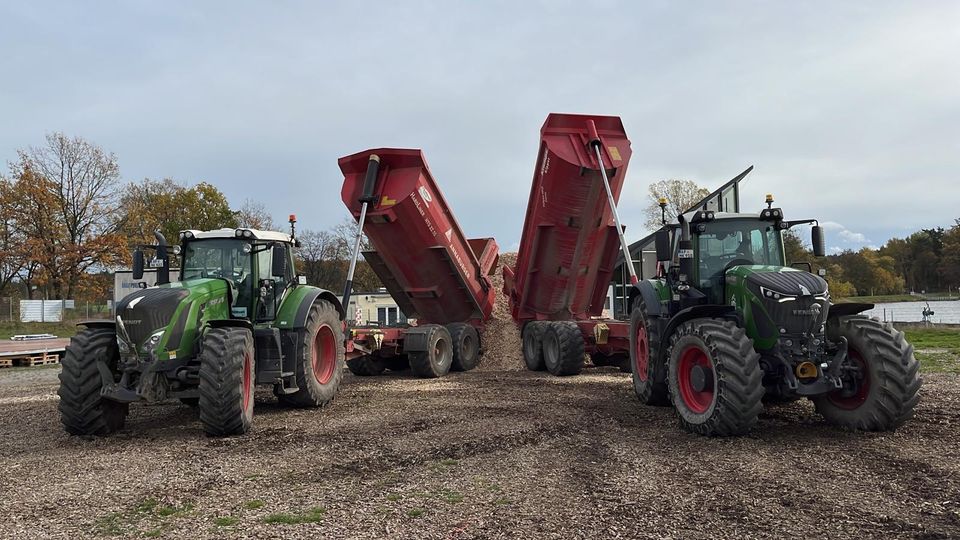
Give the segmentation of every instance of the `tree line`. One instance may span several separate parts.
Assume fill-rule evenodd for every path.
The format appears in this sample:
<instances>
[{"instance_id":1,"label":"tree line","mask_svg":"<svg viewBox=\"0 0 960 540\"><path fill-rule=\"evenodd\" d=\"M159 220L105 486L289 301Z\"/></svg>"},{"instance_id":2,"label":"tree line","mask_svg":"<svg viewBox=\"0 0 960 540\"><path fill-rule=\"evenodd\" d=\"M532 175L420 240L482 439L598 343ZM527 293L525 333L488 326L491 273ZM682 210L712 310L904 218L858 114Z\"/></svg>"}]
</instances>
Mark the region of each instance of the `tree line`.
<instances>
[{"instance_id":1,"label":"tree line","mask_svg":"<svg viewBox=\"0 0 960 540\"><path fill-rule=\"evenodd\" d=\"M248 199L234 209L221 191L205 181L190 186L168 178L127 183L122 179L116 156L81 138L51 132L41 146L17 150L17 160L9 164L9 176L0 175L0 295L24 298L74 299L100 302L111 297L112 271L130 266L132 249L139 244L154 244L154 231L159 231L174 245L181 230L245 227L270 230L287 229L275 223L262 204ZM343 285L358 225L349 217L335 227L323 231L299 230L298 271L312 284L338 292ZM365 261L359 262L354 282L357 289L374 290L382 285Z\"/></svg>"}]
</instances>

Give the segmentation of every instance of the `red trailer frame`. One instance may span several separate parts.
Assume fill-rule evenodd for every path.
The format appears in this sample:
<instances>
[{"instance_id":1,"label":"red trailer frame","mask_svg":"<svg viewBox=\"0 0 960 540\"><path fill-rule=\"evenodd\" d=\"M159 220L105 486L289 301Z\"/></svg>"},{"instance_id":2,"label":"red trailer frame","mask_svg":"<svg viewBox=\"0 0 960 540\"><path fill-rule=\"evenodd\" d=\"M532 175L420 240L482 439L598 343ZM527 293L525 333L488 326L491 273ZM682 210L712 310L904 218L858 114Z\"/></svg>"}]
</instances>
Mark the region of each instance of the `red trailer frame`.
<instances>
[{"instance_id":1,"label":"red trailer frame","mask_svg":"<svg viewBox=\"0 0 960 540\"><path fill-rule=\"evenodd\" d=\"M608 201L601 166L605 168L614 205L619 198L632 152L620 117L565 114L549 114L541 130L541 140L516 264L514 268L504 268L504 293L509 299L512 317L523 335L525 360L530 369L547 369L559 375L578 373L582 369L584 352L593 354L595 363L613 363L629 357L629 322L601 318L620 248L620 240L613 209ZM604 164L598 163L597 148ZM548 359L550 354L564 357Z\"/></svg>"},{"instance_id":2,"label":"red trailer frame","mask_svg":"<svg viewBox=\"0 0 960 540\"><path fill-rule=\"evenodd\" d=\"M341 158L338 162L345 177L341 195L345 204L357 220L364 211L363 202L367 201L363 231L375 249L362 254L406 316L417 320L417 326L402 328L356 328L351 331L352 340L347 345L348 364L356 374L371 374L383 371L384 367L404 367L404 356L408 356L410 367L421 377L441 376L448 370L470 370L477 364L482 351L480 334L493 309L496 292L488 277L497 268L498 246L492 238L467 239L453 215L420 150L382 148L368 150Z\"/></svg>"}]
</instances>

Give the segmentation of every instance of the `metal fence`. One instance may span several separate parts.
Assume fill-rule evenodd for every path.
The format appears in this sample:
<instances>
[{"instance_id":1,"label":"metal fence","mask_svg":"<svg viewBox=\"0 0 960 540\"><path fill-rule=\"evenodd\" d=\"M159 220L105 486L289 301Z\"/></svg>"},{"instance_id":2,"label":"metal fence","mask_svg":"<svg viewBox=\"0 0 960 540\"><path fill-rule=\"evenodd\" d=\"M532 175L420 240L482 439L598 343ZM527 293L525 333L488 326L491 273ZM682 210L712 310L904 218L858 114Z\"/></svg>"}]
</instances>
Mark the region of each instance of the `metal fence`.
<instances>
[{"instance_id":1,"label":"metal fence","mask_svg":"<svg viewBox=\"0 0 960 540\"><path fill-rule=\"evenodd\" d=\"M86 319L104 319L112 317L112 306L110 301L94 302L66 300L24 300L8 297L0 297L0 322L73 322Z\"/></svg>"}]
</instances>

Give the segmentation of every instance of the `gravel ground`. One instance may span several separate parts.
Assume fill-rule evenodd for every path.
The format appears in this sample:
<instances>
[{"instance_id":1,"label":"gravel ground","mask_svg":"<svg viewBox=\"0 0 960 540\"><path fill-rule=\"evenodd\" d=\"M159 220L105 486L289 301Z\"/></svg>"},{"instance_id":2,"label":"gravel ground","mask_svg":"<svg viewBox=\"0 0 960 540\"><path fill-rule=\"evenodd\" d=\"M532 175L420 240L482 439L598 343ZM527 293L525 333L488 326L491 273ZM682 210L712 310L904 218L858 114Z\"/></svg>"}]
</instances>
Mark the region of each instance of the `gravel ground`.
<instances>
[{"instance_id":1,"label":"gravel ground","mask_svg":"<svg viewBox=\"0 0 960 540\"><path fill-rule=\"evenodd\" d=\"M132 406L126 429L112 437L87 440L66 436L59 427L56 409L56 369L0 370L0 538L148 537L367 538L690 538L755 537L759 538L862 537L950 538L960 536L960 379L954 375L927 375L916 418L893 434L848 433L826 426L805 401L766 410L754 435L733 439L707 439L680 431L671 409L643 407L634 399L628 377L611 368L589 368L582 376L563 378L517 370L481 370L434 380L417 380L404 373L372 378L347 377L334 405L321 411L279 409L270 393L258 394L254 429L248 436L214 440L203 436L195 410L174 403Z\"/></svg>"}]
</instances>

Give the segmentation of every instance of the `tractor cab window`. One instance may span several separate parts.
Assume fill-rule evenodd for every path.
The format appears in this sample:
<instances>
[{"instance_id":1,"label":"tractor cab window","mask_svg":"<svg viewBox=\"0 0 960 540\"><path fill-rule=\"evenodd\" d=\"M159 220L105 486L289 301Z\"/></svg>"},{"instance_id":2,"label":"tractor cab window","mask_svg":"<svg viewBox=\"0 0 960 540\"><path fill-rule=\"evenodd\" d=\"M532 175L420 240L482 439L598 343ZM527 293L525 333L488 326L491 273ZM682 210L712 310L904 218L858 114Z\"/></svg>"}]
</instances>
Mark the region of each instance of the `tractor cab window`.
<instances>
[{"instance_id":1,"label":"tractor cab window","mask_svg":"<svg viewBox=\"0 0 960 540\"><path fill-rule=\"evenodd\" d=\"M256 320L271 320L275 318L279 303L282 299L282 295L287 285L293 282L294 270L291 251L287 248L287 262L283 277L273 275L273 245L283 247L283 244L258 244L254 249L257 267L257 274L260 280L257 285L258 304L256 310Z\"/></svg>"},{"instance_id":2,"label":"tractor cab window","mask_svg":"<svg viewBox=\"0 0 960 540\"><path fill-rule=\"evenodd\" d=\"M186 244L183 259L182 280L205 278L223 278L230 284L235 308L248 309L252 295L253 281L251 267L250 244L242 240L224 239L192 240Z\"/></svg>"},{"instance_id":3,"label":"tractor cab window","mask_svg":"<svg viewBox=\"0 0 960 540\"><path fill-rule=\"evenodd\" d=\"M725 303L723 296L724 275L727 268L739 265L783 265L781 236L772 223L755 220L718 220L708 224L705 231L698 234L696 245L697 250L696 258L699 262L698 275L699 288L715 303Z\"/></svg>"}]
</instances>

